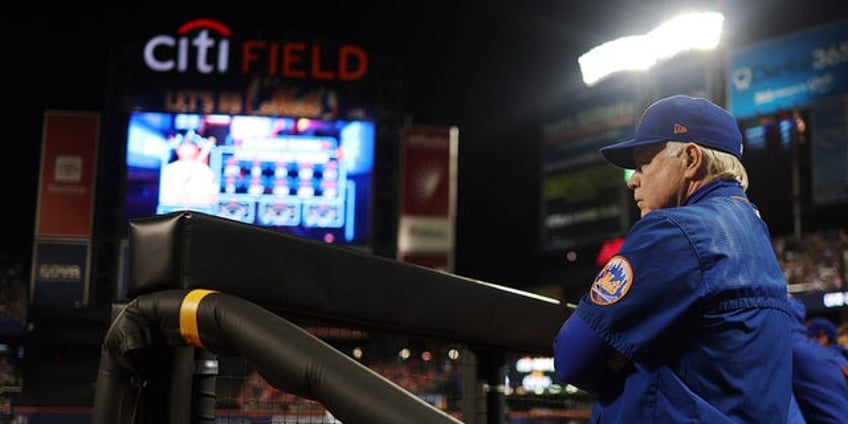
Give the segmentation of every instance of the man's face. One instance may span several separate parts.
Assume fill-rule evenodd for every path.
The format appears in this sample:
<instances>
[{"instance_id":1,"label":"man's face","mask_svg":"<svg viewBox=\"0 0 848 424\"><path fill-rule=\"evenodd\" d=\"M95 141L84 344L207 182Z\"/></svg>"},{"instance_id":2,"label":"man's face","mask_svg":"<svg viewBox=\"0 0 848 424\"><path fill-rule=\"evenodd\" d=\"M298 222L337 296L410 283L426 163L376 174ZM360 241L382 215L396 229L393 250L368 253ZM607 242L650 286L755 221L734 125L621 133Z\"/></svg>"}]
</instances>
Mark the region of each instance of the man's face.
<instances>
[{"instance_id":1,"label":"man's face","mask_svg":"<svg viewBox=\"0 0 848 424\"><path fill-rule=\"evenodd\" d=\"M177 154L180 159L194 160L198 156L199 148L193 143L185 142L180 144L177 148Z\"/></svg>"},{"instance_id":2,"label":"man's face","mask_svg":"<svg viewBox=\"0 0 848 424\"><path fill-rule=\"evenodd\" d=\"M665 142L651 145L635 148L634 155L636 166L635 171L626 184L634 191L634 199L642 217L654 210L671 207L679 206L685 198L686 181L684 177L685 163L681 154L674 156L667 155Z\"/></svg>"},{"instance_id":3,"label":"man's face","mask_svg":"<svg viewBox=\"0 0 848 424\"><path fill-rule=\"evenodd\" d=\"M826 347L830 344L828 336L823 332L818 333L820 334L809 336L819 344Z\"/></svg>"}]
</instances>

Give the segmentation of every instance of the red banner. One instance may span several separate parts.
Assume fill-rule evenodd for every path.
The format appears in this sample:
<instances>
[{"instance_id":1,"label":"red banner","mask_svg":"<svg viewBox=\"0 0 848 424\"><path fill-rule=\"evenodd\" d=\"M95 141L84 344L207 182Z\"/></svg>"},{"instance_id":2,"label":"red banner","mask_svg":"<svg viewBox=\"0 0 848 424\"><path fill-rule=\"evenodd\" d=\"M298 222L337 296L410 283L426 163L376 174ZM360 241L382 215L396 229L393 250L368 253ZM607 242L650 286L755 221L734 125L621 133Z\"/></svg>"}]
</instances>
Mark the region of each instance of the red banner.
<instances>
[{"instance_id":1,"label":"red banner","mask_svg":"<svg viewBox=\"0 0 848 424\"><path fill-rule=\"evenodd\" d=\"M454 232L456 201L458 132L455 127L412 127L405 130L402 141L401 162L401 197L398 236L398 259L450 272L453 272Z\"/></svg>"},{"instance_id":2,"label":"red banner","mask_svg":"<svg viewBox=\"0 0 848 424\"><path fill-rule=\"evenodd\" d=\"M94 183L96 176L96 159L100 120L99 114L79 112L61 112L47 111L45 115L43 132L38 200L37 206L35 234L36 238L90 238L92 230L92 224L94 192Z\"/></svg>"}]
</instances>

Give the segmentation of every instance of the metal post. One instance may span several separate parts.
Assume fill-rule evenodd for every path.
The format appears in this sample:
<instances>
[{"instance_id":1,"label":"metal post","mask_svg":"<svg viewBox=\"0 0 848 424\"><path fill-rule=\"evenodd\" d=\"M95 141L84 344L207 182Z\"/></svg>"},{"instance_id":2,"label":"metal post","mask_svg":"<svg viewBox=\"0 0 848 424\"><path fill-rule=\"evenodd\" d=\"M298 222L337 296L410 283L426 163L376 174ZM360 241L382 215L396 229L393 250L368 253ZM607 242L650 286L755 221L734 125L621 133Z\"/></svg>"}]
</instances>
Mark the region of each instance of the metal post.
<instances>
[{"instance_id":1,"label":"metal post","mask_svg":"<svg viewBox=\"0 0 848 424\"><path fill-rule=\"evenodd\" d=\"M193 382L192 399L192 424L206 424L215 422L215 405L217 400L216 391L216 381L218 374L219 367L217 356L203 349L195 349Z\"/></svg>"},{"instance_id":2,"label":"metal post","mask_svg":"<svg viewBox=\"0 0 848 424\"><path fill-rule=\"evenodd\" d=\"M478 374L484 378L482 389L485 396L486 404L486 417L485 422L488 424L503 424L507 422L507 413L505 393L505 380L507 372L507 366L504 354L501 351L489 348L480 351L478 355Z\"/></svg>"}]
</instances>

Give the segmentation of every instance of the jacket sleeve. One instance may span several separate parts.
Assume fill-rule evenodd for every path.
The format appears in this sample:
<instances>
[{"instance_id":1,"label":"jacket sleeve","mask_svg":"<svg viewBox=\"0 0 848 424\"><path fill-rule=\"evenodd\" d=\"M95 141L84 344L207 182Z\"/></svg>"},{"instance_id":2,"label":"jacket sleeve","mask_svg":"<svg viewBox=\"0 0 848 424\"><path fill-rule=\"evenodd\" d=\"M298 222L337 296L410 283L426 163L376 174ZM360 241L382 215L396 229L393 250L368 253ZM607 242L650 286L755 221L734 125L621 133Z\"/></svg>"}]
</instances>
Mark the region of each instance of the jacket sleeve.
<instances>
[{"instance_id":1,"label":"jacket sleeve","mask_svg":"<svg viewBox=\"0 0 848 424\"><path fill-rule=\"evenodd\" d=\"M575 386L583 390L597 393L606 390L614 382L620 379L616 370L612 368L611 363L617 358L621 358L619 354L587 325L577 314L572 314L564 323L555 338L553 347L555 372L558 378L564 382Z\"/></svg>"}]
</instances>

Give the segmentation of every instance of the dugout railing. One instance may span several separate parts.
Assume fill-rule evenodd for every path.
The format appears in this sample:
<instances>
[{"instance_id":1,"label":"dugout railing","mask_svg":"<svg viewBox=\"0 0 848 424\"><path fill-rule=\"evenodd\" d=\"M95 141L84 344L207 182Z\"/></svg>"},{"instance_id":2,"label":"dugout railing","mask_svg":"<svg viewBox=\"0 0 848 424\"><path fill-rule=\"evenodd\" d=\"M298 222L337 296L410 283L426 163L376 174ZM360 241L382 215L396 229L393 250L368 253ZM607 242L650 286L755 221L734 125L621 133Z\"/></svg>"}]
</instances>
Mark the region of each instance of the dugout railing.
<instances>
[{"instance_id":1,"label":"dugout railing","mask_svg":"<svg viewBox=\"0 0 848 424\"><path fill-rule=\"evenodd\" d=\"M346 424L367 423L431 422L504 423L506 418L506 392L504 384L509 361L519 355L550 355L554 335L571 310L556 300L513 289L384 258L361 251L324 244L201 213L185 211L130 222L128 295L131 301L113 305L113 319L102 346L92 416L94 424L213 423L221 407L221 359L238 357L273 387L323 405L331 417ZM364 334L395 335L459 346L474 358L473 365L464 369L462 393L455 412L439 407L341 350L337 345L309 328L323 328L345 327Z\"/></svg>"}]
</instances>

